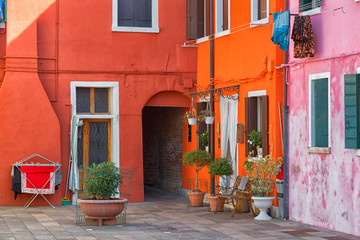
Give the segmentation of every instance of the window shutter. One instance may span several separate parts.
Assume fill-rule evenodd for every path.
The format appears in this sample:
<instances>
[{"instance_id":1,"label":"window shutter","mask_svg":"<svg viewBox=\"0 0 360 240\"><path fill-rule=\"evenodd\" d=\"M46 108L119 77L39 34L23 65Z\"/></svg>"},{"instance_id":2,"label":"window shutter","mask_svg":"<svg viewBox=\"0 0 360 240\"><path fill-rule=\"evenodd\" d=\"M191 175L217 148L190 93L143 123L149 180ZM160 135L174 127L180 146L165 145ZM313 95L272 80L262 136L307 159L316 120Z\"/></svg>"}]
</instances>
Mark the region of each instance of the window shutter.
<instances>
[{"instance_id":1,"label":"window shutter","mask_svg":"<svg viewBox=\"0 0 360 240\"><path fill-rule=\"evenodd\" d=\"M251 131L253 130L257 130L257 98L255 97L251 97L249 98L245 98L245 145L245 156L248 156L250 151L255 151L255 149L251 149L248 143L249 136L248 136Z\"/></svg>"},{"instance_id":2,"label":"window shutter","mask_svg":"<svg viewBox=\"0 0 360 240\"><path fill-rule=\"evenodd\" d=\"M152 0L134 0L134 26L137 27L152 27Z\"/></svg>"},{"instance_id":3,"label":"window shutter","mask_svg":"<svg viewBox=\"0 0 360 240\"><path fill-rule=\"evenodd\" d=\"M315 7L320 7L322 5L322 1L319 0L299 0L299 10L300 12L307 11L313 9L313 2L315 1Z\"/></svg>"},{"instance_id":4,"label":"window shutter","mask_svg":"<svg viewBox=\"0 0 360 240\"><path fill-rule=\"evenodd\" d=\"M344 101L345 105L345 148L352 149L359 149L360 147L360 105L360 74L346 74L344 77L344 84L345 82L344 91L344 97L345 97Z\"/></svg>"},{"instance_id":5,"label":"window shutter","mask_svg":"<svg viewBox=\"0 0 360 240\"><path fill-rule=\"evenodd\" d=\"M196 39L204 36L204 0L187 0L187 39Z\"/></svg>"},{"instance_id":6,"label":"window shutter","mask_svg":"<svg viewBox=\"0 0 360 240\"><path fill-rule=\"evenodd\" d=\"M209 36L210 34L210 0L206 0L206 9L205 7L206 12L205 16L206 32L206 36ZM203 33L201 37L204 37L205 36L204 33Z\"/></svg>"},{"instance_id":7,"label":"window shutter","mask_svg":"<svg viewBox=\"0 0 360 240\"><path fill-rule=\"evenodd\" d=\"M207 131L207 126L205 122L203 121L198 121L197 124L197 145L199 150L204 150L205 148L206 147L202 146L199 140L200 139L200 135L206 131ZM202 111L206 110L207 104L207 102L201 102L197 103L197 114L198 114Z\"/></svg>"},{"instance_id":8,"label":"window shutter","mask_svg":"<svg viewBox=\"0 0 360 240\"><path fill-rule=\"evenodd\" d=\"M228 0L223 0L223 28L224 32L226 30L228 30Z\"/></svg>"},{"instance_id":9,"label":"window shutter","mask_svg":"<svg viewBox=\"0 0 360 240\"><path fill-rule=\"evenodd\" d=\"M261 97L262 109L262 146L263 156L265 156L269 154L269 144L268 123L268 96L263 96Z\"/></svg>"},{"instance_id":10,"label":"window shutter","mask_svg":"<svg viewBox=\"0 0 360 240\"><path fill-rule=\"evenodd\" d=\"M328 81L327 77L322 79L319 79L312 81L313 85L313 109L312 114L313 112L314 118L313 122L314 130L313 136L314 142L311 144L317 147L328 147Z\"/></svg>"},{"instance_id":11,"label":"window shutter","mask_svg":"<svg viewBox=\"0 0 360 240\"><path fill-rule=\"evenodd\" d=\"M134 0L118 0L118 26L134 26Z\"/></svg>"}]
</instances>

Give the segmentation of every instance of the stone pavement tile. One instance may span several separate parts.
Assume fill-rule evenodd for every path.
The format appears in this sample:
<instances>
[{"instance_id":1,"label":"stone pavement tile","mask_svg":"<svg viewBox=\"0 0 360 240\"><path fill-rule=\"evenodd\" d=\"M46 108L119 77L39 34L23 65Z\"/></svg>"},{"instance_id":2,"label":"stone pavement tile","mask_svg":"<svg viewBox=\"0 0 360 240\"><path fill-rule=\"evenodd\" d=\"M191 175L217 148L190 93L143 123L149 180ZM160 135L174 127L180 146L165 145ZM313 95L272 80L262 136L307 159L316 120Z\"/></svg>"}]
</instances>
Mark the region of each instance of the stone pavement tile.
<instances>
[{"instance_id":1,"label":"stone pavement tile","mask_svg":"<svg viewBox=\"0 0 360 240\"><path fill-rule=\"evenodd\" d=\"M36 239L31 233L27 232L16 232L18 233L14 233L14 237L18 240L34 240Z\"/></svg>"},{"instance_id":2,"label":"stone pavement tile","mask_svg":"<svg viewBox=\"0 0 360 240\"><path fill-rule=\"evenodd\" d=\"M78 237L75 239L80 240L96 240L96 238L94 237Z\"/></svg>"},{"instance_id":3,"label":"stone pavement tile","mask_svg":"<svg viewBox=\"0 0 360 240\"><path fill-rule=\"evenodd\" d=\"M325 240L325 238L310 236L308 237L302 237L303 239L310 240Z\"/></svg>"}]
</instances>

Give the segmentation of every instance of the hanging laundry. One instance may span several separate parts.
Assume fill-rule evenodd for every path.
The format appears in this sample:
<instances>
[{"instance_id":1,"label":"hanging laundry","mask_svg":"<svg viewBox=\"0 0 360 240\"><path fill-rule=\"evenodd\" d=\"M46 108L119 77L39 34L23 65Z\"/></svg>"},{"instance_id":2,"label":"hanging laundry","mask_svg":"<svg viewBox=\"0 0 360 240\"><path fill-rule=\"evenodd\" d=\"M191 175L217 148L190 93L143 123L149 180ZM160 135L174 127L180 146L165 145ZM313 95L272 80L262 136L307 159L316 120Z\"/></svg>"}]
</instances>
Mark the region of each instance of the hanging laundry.
<instances>
[{"instance_id":1,"label":"hanging laundry","mask_svg":"<svg viewBox=\"0 0 360 240\"><path fill-rule=\"evenodd\" d=\"M279 44L279 48L285 51L287 51L289 46L289 42L290 22L290 14L289 10L286 11L273 13L273 32L271 40L276 44Z\"/></svg>"},{"instance_id":2,"label":"hanging laundry","mask_svg":"<svg viewBox=\"0 0 360 240\"><path fill-rule=\"evenodd\" d=\"M295 19L291 38L293 39L294 43L294 56L295 58L299 58L314 57L314 38L310 16L296 16Z\"/></svg>"},{"instance_id":3,"label":"hanging laundry","mask_svg":"<svg viewBox=\"0 0 360 240\"><path fill-rule=\"evenodd\" d=\"M19 169L17 167L13 166L12 169L12 182L11 189L14 193L14 199L16 199L18 194L21 194L21 173Z\"/></svg>"},{"instance_id":4,"label":"hanging laundry","mask_svg":"<svg viewBox=\"0 0 360 240\"><path fill-rule=\"evenodd\" d=\"M38 166L35 165L31 166L20 166L21 176L21 193L30 193L37 194L35 193L46 194L55 194L55 170L56 170L55 166Z\"/></svg>"}]
</instances>

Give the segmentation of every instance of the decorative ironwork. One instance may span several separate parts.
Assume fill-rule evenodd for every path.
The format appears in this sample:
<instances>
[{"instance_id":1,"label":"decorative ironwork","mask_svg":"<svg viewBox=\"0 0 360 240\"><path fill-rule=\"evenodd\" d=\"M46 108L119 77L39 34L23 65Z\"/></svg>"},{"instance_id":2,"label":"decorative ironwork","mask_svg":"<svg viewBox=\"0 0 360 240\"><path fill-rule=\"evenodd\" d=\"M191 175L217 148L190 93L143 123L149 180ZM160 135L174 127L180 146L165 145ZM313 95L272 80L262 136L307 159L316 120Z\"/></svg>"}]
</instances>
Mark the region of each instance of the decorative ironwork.
<instances>
[{"instance_id":1,"label":"decorative ironwork","mask_svg":"<svg viewBox=\"0 0 360 240\"><path fill-rule=\"evenodd\" d=\"M212 90L209 90L194 92L183 94L185 95L189 95L191 98L196 99L202 99L200 98L206 99L210 98L211 94L212 95L215 102L218 102L220 99L222 97L234 100L239 100L239 91L240 85L234 85L225 87L217 88L216 88Z\"/></svg>"}]
</instances>

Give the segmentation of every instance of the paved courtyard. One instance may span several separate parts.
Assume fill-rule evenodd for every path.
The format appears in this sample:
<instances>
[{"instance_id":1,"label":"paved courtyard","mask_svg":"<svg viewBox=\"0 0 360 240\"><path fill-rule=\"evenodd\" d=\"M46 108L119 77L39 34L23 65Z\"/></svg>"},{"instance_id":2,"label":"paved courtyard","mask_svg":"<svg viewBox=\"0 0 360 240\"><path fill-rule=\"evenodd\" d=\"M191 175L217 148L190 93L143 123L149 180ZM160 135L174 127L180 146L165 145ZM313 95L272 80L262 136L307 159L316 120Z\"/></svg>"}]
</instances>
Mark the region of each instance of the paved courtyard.
<instances>
[{"instance_id":1,"label":"paved courtyard","mask_svg":"<svg viewBox=\"0 0 360 240\"><path fill-rule=\"evenodd\" d=\"M215 214L209 212L207 207L194 208L188 207L186 198L154 191L146 195L146 203L130 203L127 210L126 225L96 227L98 226L76 226L76 206L61 206L54 209L50 207L30 207L26 210L22 207L0 207L0 239L77 239L81 240L104 239L108 240L113 239L242 239L246 240L251 239L309 239L313 240L320 239L337 240L360 239L354 236L289 221L276 220L266 221L255 221L250 213L236 214L234 218L230 218L231 212L226 212Z\"/></svg>"}]
</instances>

